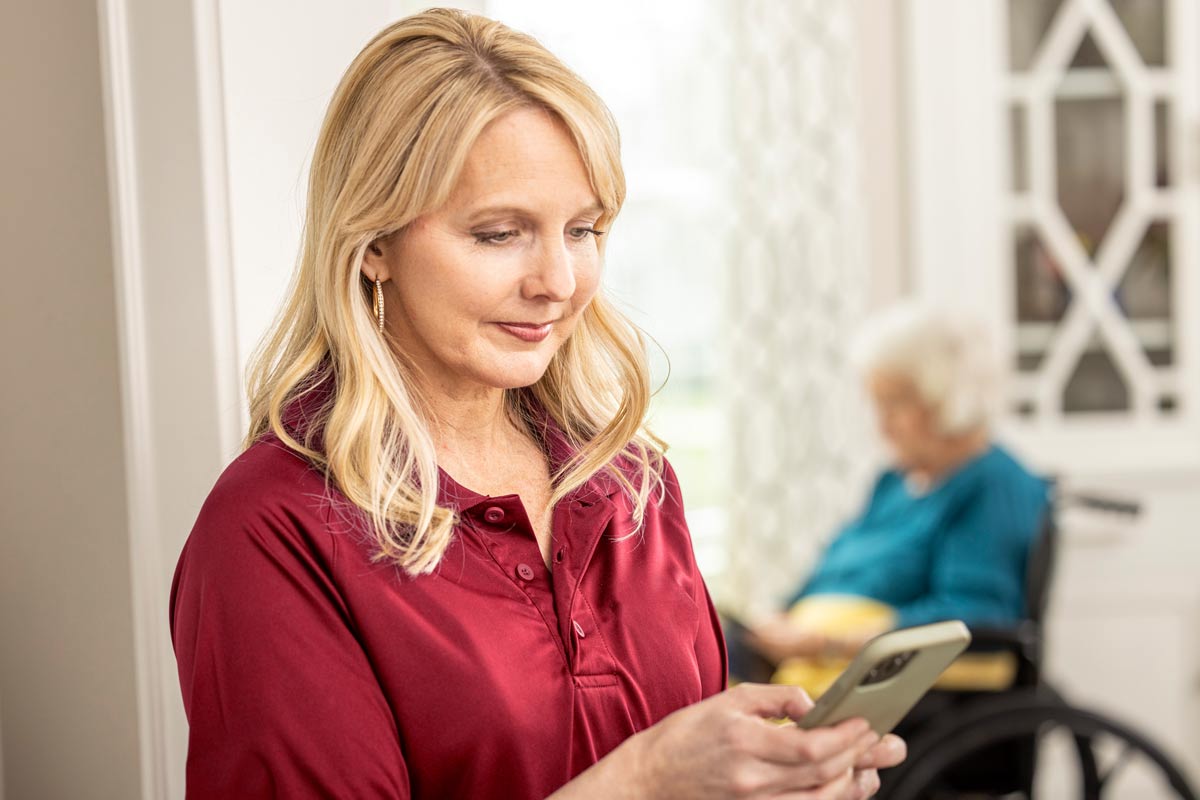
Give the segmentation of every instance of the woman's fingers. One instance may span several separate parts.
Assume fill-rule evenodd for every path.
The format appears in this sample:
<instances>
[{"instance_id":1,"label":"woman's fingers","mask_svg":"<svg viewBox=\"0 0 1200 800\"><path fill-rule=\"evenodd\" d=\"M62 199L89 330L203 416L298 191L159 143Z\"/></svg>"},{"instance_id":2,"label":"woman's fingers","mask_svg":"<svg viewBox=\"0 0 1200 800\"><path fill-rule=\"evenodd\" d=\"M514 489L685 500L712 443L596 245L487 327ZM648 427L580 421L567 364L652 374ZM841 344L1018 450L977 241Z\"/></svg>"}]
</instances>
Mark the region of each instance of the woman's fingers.
<instances>
[{"instance_id":1,"label":"woman's fingers","mask_svg":"<svg viewBox=\"0 0 1200 800\"><path fill-rule=\"evenodd\" d=\"M794 725L775 725L759 720L746 720L738 734L746 752L751 753L756 759L791 768L823 764L830 761L835 764L834 772L853 768L878 739L863 722L851 720L832 728L822 728L806 731Z\"/></svg>"},{"instance_id":2,"label":"woman's fingers","mask_svg":"<svg viewBox=\"0 0 1200 800\"><path fill-rule=\"evenodd\" d=\"M726 692L737 709L747 714L767 718L784 718L799 719L812 708L813 702L804 690L794 686L744 683Z\"/></svg>"},{"instance_id":3,"label":"woman's fingers","mask_svg":"<svg viewBox=\"0 0 1200 800\"><path fill-rule=\"evenodd\" d=\"M749 632L746 637L747 643L755 650L773 659L778 654L780 647L777 634L772 630L765 628L760 628Z\"/></svg>"},{"instance_id":4,"label":"woman's fingers","mask_svg":"<svg viewBox=\"0 0 1200 800\"><path fill-rule=\"evenodd\" d=\"M783 728L757 723L754 740L744 739L748 752L758 764L740 775L743 789L753 796L805 790L826 792L822 794L800 795L807 797L854 797L844 788L853 785L848 777L854 773L854 766L878 739L862 720L852 720L835 727L806 731L795 727Z\"/></svg>"},{"instance_id":5,"label":"woman's fingers","mask_svg":"<svg viewBox=\"0 0 1200 800\"><path fill-rule=\"evenodd\" d=\"M820 652L826 648L826 637L819 632L798 626L785 617L767 621L755 627L747 634L746 641L750 646L772 660L780 661L788 657L810 655Z\"/></svg>"},{"instance_id":6,"label":"woman's fingers","mask_svg":"<svg viewBox=\"0 0 1200 800\"><path fill-rule=\"evenodd\" d=\"M887 734L865 753L861 757L855 765L857 769L881 769L895 766L903 762L907 755L907 746L903 739L892 734Z\"/></svg>"},{"instance_id":7,"label":"woman's fingers","mask_svg":"<svg viewBox=\"0 0 1200 800\"><path fill-rule=\"evenodd\" d=\"M789 791L776 795L779 798L788 798L792 800L861 800L860 793L857 783L857 775L848 769L831 780L820 785Z\"/></svg>"},{"instance_id":8,"label":"woman's fingers","mask_svg":"<svg viewBox=\"0 0 1200 800\"><path fill-rule=\"evenodd\" d=\"M903 742L892 736L882 743L864 719L851 719L833 726L805 730L796 725L775 725L771 718L801 719L813 707L810 698L798 687L755 684L744 684L671 716L639 737L649 749L643 753L643 773L680 796L709 796L705 791L717 790L713 796L795 797L807 800L861 800L874 791L874 766L896 764L903 756Z\"/></svg>"},{"instance_id":9,"label":"woman's fingers","mask_svg":"<svg viewBox=\"0 0 1200 800\"><path fill-rule=\"evenodd\" d=\"M798 728L784 729L779 732L790 735L794 742L792 763L820 764L833 759L840 765L843 759L849 759L843 766L849 770L871 747L877 739L865 720L857 717L834 726L805 730Z\"/></svg>"},{"instance_id":10,"label":"woman's fingers","mask_svg":"<svg viewBox=\"0 0 1200 800\"><path fill-rule=\"evenodd\" d=\"M878 772L874 769L867 769L865 770L856 770L854 774L857 793L854 800L865 800L873 796L879 791L881 784Z\"/></svg>"}]
</instances>

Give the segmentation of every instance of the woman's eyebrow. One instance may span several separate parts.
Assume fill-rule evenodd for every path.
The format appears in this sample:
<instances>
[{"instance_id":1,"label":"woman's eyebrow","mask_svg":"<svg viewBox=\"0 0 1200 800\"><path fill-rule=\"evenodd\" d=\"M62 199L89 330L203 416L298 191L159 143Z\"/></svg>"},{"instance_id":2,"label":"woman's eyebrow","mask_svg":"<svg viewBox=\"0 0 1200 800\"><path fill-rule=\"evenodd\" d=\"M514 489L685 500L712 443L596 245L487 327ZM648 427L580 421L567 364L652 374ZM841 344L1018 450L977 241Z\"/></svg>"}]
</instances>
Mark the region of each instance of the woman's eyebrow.
<instances>
[{"instance_id":1,"label":"woman's eyebrow","mask_svg":"<svg viewBox=\"0 0 1200 800\"><path fill-rule=\"evenodd\" d=\"M495 206L485 206L474 209L468 212L465 219L468 223L473 223L488 217L517 217L526 218L532 216L531 212L527 209L518 206L508 205L497 205Z\"/></svg>"},{"instance_id":2,"label":"woman's eyebrow","mask_svg":"<svg viewBox=\"0 0 1200 800\"><path fill-rule=\"evenodd\" d=\"M604 210L603 206L598 202L594 202L577 212L575 216L590 216L603 214Z\"/></svg>"},{"instance_id":3,"label":"woman's eyebrow","mask_svg":"<svg viewBox=\"0 0 1200 800\"><path fill-rule=\"evenodd\" d=\"M506 204L491 206L485 206L469 211L465 218L466 224L473 224L486 218L495 217L515 217L525 219L532 219L538 216L534 211L524 207ZM574 217L597 216L603 213L603 206L596 201L575 212Z\"/></svg>"}]
</instances>

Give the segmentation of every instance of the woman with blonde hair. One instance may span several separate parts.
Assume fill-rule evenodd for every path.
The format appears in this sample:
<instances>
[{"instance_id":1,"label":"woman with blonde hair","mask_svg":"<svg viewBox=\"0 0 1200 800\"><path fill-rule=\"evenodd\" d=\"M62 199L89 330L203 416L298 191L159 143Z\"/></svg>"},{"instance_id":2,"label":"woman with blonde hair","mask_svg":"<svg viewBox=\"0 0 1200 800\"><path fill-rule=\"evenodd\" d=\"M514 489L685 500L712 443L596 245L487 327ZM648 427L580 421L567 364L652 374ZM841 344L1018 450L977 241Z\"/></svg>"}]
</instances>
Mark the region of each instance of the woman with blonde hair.
<instances>
[{"instance_id":1,"label":"woman with blonde hair","mask_svg":"<svg viewBox=\"0 0 1200 800\"><path fill-rule=\"evenodd\" d=\"M379 33L354 60L332 99L313 158L301 259L289 297L250 374L251 424L245 450L216 482L181 555L171 594L171 624L190 733L187 773L188 797L502 798L739 797L859 798L877 787L876 770L902 759L902 742L874 737L861 719L810 732L767 720L804 715L808 698L789 687L748 686L725 692L724 652L718 622L692 553L678 486L659 442L643 428L649 393L642 337L598 292L604 239L625 197L615 125L599 97L535 41L482 17L434 9L402 20Z\"/></svg>"}]
</instances>

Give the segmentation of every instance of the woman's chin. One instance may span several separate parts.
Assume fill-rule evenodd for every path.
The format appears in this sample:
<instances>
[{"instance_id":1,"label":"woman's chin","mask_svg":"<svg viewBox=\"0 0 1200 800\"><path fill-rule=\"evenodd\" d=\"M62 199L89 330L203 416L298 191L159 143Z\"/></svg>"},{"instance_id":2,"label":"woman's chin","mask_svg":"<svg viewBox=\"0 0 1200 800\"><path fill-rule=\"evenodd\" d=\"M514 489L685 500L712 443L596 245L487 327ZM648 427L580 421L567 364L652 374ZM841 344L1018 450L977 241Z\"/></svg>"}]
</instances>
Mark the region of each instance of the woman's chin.
<instances>
[{"instance_id":1,"label":"woman's chin","mask_svg":"<svg viewBox=\"0 0 1200 800\"><path fill-rule=\"evenodd\" d=\"M515 359L510 356L496 365L497 369L490 370L486 380L489 385L502 389L515 389L528 387L541 380L549 366L549 359L536 354L529 354L529 357Z\"/></svg>"}]
</instances>

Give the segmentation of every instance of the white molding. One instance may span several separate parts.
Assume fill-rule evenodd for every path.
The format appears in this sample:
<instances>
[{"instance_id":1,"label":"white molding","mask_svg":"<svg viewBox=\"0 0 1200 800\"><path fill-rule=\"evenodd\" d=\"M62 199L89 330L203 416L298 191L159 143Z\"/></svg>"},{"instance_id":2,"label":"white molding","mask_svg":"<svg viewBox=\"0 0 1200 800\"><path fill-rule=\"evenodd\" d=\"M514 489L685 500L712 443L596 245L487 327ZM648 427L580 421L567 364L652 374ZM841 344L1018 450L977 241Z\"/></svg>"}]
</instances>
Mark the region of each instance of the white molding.
<instances>
[{"instance_id":1,"label":"white molding","mask_svg":"<svg viewBox=\"0 0 1200 800\"><path fill-rule=\"evenodd\" d=\"M165 729L164 674L159 617L153 611L163 556L153 526L155 516L156 476L150 419L151 401L149 367L146 346L144 280L141 242L136 133L126 0L99 0L102 66L107 134L107 159L111 204L111 218L120 354L127 504L128 508L140 753L142 798L168 797L167 759Z\"/></svg>"},{"instance_id":2,"label":"white molding","mask_svg":"<svg viewBox=\"0 0 1200 800\"><path fill-rule=\"evenodd\" d=\"M221 452L232 458L249 423L245 394L241 389L233 268L223 76L221 56L219 0L193 0L200 133L207 247L212 336L214 348L213 378L218 404Z\"/></svg>"},{"instance_id":3,"label":"white molding","mask_svg":"<svg viewBox=\"0 0 1200 800\"><path fill-rule=\"evenodd\" d=\"M1101 413L1074 416L1068 421L1060 417L1034 421L1007 419L999 427L1000 438L1025 456L1042 472L1083 478L1117 472L1124 476L1145 472L1194 470L1197 463L1194 439L1172 421L1137 423Z\"/></svg>"},{"instance_id":4,"label":"white molding","mask_svg":"<svg viewBox=\"0 0 1200 800\"><path fill-rule=\"evenodd\" d=\"M896 4L857 0L851 4L857 46L856 61L859 124L857 133L861 160L860 178L865 216L863 231L870 283L868 303L870 309L879 309L894 303L913 289L908 260L909 236L908 204L905 196L907 175L905 151L908 141L903 112L907 87L903 70L906 44L902 22L903 12Z\"/></svg>"},{"instance_id":5,"label":"white molding","mask_svg":"<svg viewBox=\"0 0 1200 800\"><path fill-rule=\"evenodd\" d=\"M168 593L178 551L212 482L237 449L243 424L233 300L221 63L216 0L161 5L155 0L98 0L101 36L121 379L140 751L142 798L174 800L184 798L187 732L167 617Z\"/></svg>"},{"instance_id":6,"label":"white molding","mask_svg":"<svg viewBox=\"0 0 1200 800\"><path fill-rule=\"evenodd\" d=\"M1004 59L995 30L1005 26L1004 9L996 2L961 3L956 0L914 0L905 4L904 21L908 36L905 68L908 108L908 163L911 233L909 242L914 291L934 302L943 302L976 314L995 333L997 346L1007 353L1009 332L1004 324L1004 310L996 299L1008 297L1011 290L1002 267L1005 242L1000 224L1008 176L1006 159L979 155L1000 153L1008 118L1001 102L1005 86L999 79L999 65ZM1040 164L1030 163L1030 175L1037 179ZM1040 121L1032 114L1028 124L1036 126Z\"/></svg>"},{"instance_id":7,"label":"white molding","mask_svg":"<svg viewBox=\"0 0 1200 800\"><path fill-rule=\"evenodd\" d=\"M1173 161L1169 167L1175 194L1176 223L1173 227L1171 247L1183 269L1176 268L1172 277L1175 282L1172 313L1177 329L1177 362L1188 367L1181 382L1180 393L1192 404L1186 411L1200 425L1200 352L1200 277L1196 274L1200 261L1200 170L1200 55L1196 51L1195 43L1200 35L1200 8L1190 0L1173 0L1167 9L1172 23L1168 28L1170 55L1174 62L1178 89L1175 94L1175 113L1170 118L1169 146Z\"/></svg>"}]
</instances>

